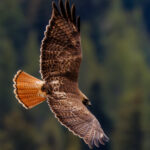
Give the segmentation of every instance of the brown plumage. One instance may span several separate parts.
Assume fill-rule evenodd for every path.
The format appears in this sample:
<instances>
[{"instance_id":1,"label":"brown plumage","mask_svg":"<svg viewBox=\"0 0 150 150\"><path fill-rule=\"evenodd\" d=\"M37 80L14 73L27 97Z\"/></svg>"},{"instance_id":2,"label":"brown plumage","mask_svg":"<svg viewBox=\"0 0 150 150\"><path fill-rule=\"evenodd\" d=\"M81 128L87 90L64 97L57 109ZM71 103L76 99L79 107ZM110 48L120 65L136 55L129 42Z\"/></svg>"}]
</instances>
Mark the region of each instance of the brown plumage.
<instances>
[{"instance_id":1,"label":"brown plumage","mask_svg":"<svg viewBox=\"0 0 150 150\"><path fill-rule=\"evenodd\" d=\"M71 8L68 0L66 0L64 7L62 0L59 0L59 10L54 2L52 2L52 16L47 27L46 26L45 36L42 42L41 48L40 65L40 70L43 81L37 79L21 71L18 72L14 78L14 82L15 92L16 96L25 108L32 108L46 99L52 111L58 119L62 125L66 127L72 132L82 138L89 146L91 149L95 144L98 148L99 143L104 144L108 139L101 127L98 121L93 114L89 111L85 105L89 105L91 103L86 96L79 90L78 85L78 79L79 69L82 58L81 46L80 33L80 16L76 17L75 5L73 4Z\"/></svg>"}]
</instances>

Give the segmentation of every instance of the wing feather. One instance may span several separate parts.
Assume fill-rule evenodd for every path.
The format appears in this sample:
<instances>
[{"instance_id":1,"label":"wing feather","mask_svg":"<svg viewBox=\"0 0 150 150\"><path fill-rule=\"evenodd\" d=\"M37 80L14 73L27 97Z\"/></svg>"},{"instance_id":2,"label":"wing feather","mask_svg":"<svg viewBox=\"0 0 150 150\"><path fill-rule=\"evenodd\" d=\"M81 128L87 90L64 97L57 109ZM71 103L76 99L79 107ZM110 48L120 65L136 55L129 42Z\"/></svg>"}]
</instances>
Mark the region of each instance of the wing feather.
<instances>
[{"instance_id":1,"label":"wing feather","mask_svg":"<svg viewBox=\"0 0 150 150\"><path fill-rule=\"evenodd\" d=\"M48 103L56 118L58 118L59 122L66 127L72 132L76 135L83 139L88 145L91 149L95 144L98 148L99 147L99 143L103 144L109 140L102 129L101 126L98 121L92 113L77 99L71 98L72 97L64 99L56 100L51 97L48 98Z\"/></svg>"},{"instance_id":2,"label":"wing feather","mask_svg":"<svg viewBox=\"0 0 150 150\"><path fill-rule=\"evenodd\" d=\"M49 81L52 76L65 76L68 78L70 77L71 78L73 74L74 76L74 80L76 80L77 81L79 69L82 57L81 50L81 46L79 28L79 23L77 27L76 22L75 11L75 7L73 4L72 9L72 15L70 5L68 0L66 0L65 7L64 6L62 0L60 0L59 3L59 10L57 7L54 1L52 4L52 16L49 22L49 25L46 27L45 36L42 42L41 49L40 70L42 77L45 81ZM65 74L70 74L70 76L66 76L67 75Z\"/></svg>"},{"instance_id":3,"label":"wing feather","mask_svg":"<svg viewBox=\"0 0 150 150\"><path fill-rule=\"evenodd\" d=\"M67 18L66 12L63 4L62 0L59 0L59 5L61 12L61 16L65 18Z\"/></svg>"},{"instance_id":4,"label":"wing feather","mask_svg":"<svg viewBox=\"0 0 150 150\"><path fill-rule=\"evenodd\" d=\"M73 3L71 10L71 17L72 21L74 24L75 26L76 24L76 14L75 5Z\"/></svg>"},{"instance_id":5,"label":"wing feather","mask_svg":"<svg viewBox=\"0 0 150 150\"><path fill-rule=\"evenodd\" d=\"M71 19L71 14L70 7L69 0L66 0L65 5L67 15L68 19L72 20Z\"/></svg>"}]
</instances>

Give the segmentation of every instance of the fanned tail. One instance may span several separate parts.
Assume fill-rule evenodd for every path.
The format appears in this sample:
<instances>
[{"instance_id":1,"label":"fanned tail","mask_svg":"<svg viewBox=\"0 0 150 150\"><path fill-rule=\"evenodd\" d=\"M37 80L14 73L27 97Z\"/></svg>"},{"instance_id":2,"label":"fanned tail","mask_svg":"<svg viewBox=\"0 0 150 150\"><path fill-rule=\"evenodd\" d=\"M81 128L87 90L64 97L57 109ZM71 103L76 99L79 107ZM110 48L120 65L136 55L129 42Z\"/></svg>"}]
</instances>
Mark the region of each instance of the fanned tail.
<instances>
[{"instance_id":1,"label":"fanned tail","mask_svg":"<svg viewBox=\"0 0 150 150\"><path fill-rule=\"evenodd\" d=\"M13 87L14 85L14 92L19 102L20 103L27 109L32 108L37 105L46 100L46 93L45 93L41 91L41 87L43 86L44 82L20 70L19 70L16 75L15 75L13 80L14 84Z\"/></svg>"}]
</instances>

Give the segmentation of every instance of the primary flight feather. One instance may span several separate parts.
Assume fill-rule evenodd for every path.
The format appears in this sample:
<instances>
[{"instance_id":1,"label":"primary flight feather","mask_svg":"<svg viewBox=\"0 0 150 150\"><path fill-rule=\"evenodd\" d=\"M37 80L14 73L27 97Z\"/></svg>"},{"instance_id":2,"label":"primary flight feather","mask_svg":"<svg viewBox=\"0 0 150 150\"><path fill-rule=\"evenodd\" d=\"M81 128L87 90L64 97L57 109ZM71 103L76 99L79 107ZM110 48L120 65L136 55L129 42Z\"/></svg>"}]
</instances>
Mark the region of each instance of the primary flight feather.
<instances>
[{"instance_id":1,"label":"primary flight feather","mask_svg":"<svg viewBox=\"0 0 150 150\"><path fill-rule=\"evenodd\" d=\"M82 58L81 44L80 33L80 16L76 17L75 5L73 4L71 8L68 0L65 1L65 7L62 1L63 0L59 0L59 9L53 1L52 3L52 15L48 25L45 32L45 36L42 42L41 48L40 65L40 70L43 81L37 79L26 73L22 71L18 71L13 80L15 89L14 92L19 102L27 109L31 108L46 100L48 103L50 108L55 115L59 122L66 127L72 132L77 135L85 141L91 149L94 145L99 147L99 143L103 144L109 140L95 116L87 109L86 105L90 105L90 102L86 96L79 90L78 85L78 79L79 69Z\"/></svg>"}]
</instances>

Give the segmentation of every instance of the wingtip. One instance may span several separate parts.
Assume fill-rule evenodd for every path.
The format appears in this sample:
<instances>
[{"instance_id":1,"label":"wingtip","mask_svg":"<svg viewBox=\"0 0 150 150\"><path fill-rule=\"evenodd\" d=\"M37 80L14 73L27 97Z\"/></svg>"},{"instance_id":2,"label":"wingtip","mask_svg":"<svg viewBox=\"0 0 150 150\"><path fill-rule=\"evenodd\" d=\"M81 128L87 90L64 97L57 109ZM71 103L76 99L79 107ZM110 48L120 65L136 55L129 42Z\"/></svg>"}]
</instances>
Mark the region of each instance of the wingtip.
<instances>
[{"instance_id":1,"label":"wingtip","mask_svg":"<svg viewBox=\"0 0 150 150\"><path fill-rule=\"evenodd\" d=\"M75 9L75 4L73 2L72 7L72 9Z\"/></svg>"},{"instance_id":2,"label":"wingtip","mask_svg":"<svg viewBox=\"0 0 150 150\"><path fill-rule=\"evenodd\" d=\"M71 19L71 13L70 8L70 4L68 0L65 1L65 6L66 12L68 19Z\"/></svg>"},{"instance_id":3,"label":"wingtip","mask_svg":"<svg viewBox=\"0 0 150 150\"><path fill-rule=\"evenodd\" d=\"M94 137L93 135L92 138L88 141L85 142L88 144L88 145L91 150L95 145L98 149L99 148L101 143L101 145L105 145L105 143L109 141L109 139L106 134L102 131L98 132L94 131L96 132L92 132L94 133Z\"/></svg>"},{"instance_id":4,"label":"wingtip","mask_svg":"<svg viewBox=\"0 0 150 150\"><path fill-rule=\"evenodd\" d=\"M69 3L69 0L66 0L65 3Z\"/></svg>"},{"instance_id":5,"label":"wingtip","mask_svg":"<svg viewBox=\"0 0 150 150\"><path fill-rule=\"evenodd\" d=\"M76 24L76 11L75 4L72 4L71 11L71 17L72 21L74 24L75 26Z\"/></svg>"},{"instance_id":6,"label":"wingtip","mask_svg":"<svg viewBox=\"0 0 150 150\"><path fill-rule=\"evenodd\" d=\"M62 2L63 4L62 0L58 0L60 1L58 3L61 8Z\"/></svg>"},{"instance_id":7,"label":"wingtip","mask_svg":"<svg viewBox=\"0 0 150 150\"><path fill-rule=\"evenodd\" d=\"M59 0L58 4L59 2L59 4L64 2L61 0Z\"/></svg>"},{"instance_id":8,"label":"wingtip","mask_svg":"<svg viewBox=\"0 0 150 150\"><path fill-rule=\"evenodd\" d=\"M56 6L55 1L52 1L52 7L54 8Z\"/></svg>"},{"instance_id":9,"label":"wingtip","mask_svg":"<svg viewBox=\"0 0 150 150\"><path fill-rule=\"evenodd\" d=\"M62 0L59 0L59 3L58 1L60 10L62 16L65 18L66 18L66 14L63 2Z\"/></svg>"},{"instance_id":10,"label":"wingtip","mask_svg":"<svg viewBox=\"0 0 150 150\"><path fill-rule=\"evenodd\" d=\"M59 16L60 14L55 2L56 1L52 1L52 11L53 9L54 16Z\"/></svg>"},{"instance_id":11,"label":"wingtip","mask_svg":"<svg viewBox=\"0 0 150 150\"><path fill-rule=\"evenodd\" d=\"M100 136L99 140L100 144L105 145L105 142L109 142L109 139L105 133L101 133Z\"/></svg>"},{"instance_id":12,"label":"wingtip","mask_svg":"<svg viewBox=\"0 0 150 150\"><path fill-rule=\"evenodd\" d=\"M110 139L109 138L105 133L102 139L104 142L109 142Z\"/></svg>"},{"instance_id":13,"label":"wingtip","mask_svg":"<svg viewBox=\"0 0 150 150\"><path fill-rule=\"evenodd\" d=\"M69 0L65 0L65 5L62 0L59 0L58 3L59 8L58 6L57 8L56 2L53 0L52 3L52 18L58 18L56 17L60 16L64 17L66 20L70 20L70 22L72 22L76 27L78 32L80 32L80 17L77 18L76 15L76 8L74 2L71 6L70 3L70 1Z\"/></svg>"}]
</instances>

